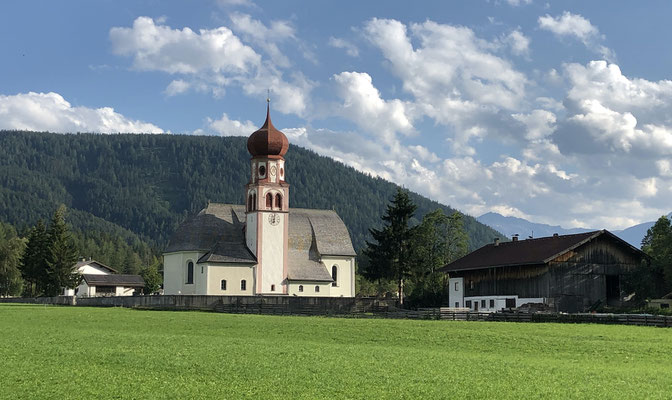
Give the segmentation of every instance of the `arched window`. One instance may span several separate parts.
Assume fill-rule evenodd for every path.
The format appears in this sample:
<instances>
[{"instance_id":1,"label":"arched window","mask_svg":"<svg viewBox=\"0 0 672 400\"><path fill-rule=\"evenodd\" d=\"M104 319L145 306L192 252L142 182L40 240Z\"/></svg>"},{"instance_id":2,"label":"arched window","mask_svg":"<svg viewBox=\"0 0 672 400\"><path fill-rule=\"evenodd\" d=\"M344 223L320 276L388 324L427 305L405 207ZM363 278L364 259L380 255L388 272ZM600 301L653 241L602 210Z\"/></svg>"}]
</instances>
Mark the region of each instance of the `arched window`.
<instances>
[{"instance_id":1,"label":"arched window","mask_svg":"<svg viewBox=\"0 0 672 400\"><path fill-rule=\"evenodd\" d=\"M271 287L271 291L275 291L275 284L272 284Z\"/></svg>"},{"instance_id":2,"label":"arched window","mask_svg":"<svg viewBox=\"0 0 672 400\"><path fill-rule=\"evenodd\" d=\"M271 209L273 204L273 195L270 193L269 192L266 196L266 207L267 209Z\"/></svg>"},{"instance_id":3,"label":"arched window","mask_svg":"<svg viewBox=\"0 0 672 400\"><path fill-rule=\"evenodd\" d=\"M252 198L252 210L256 210L257 208L257 198L256 193L253 193Z\"/></svg>"},{"instance_id":4,"label":"arched window","mask_svg":"<svg viewBox=\"0 0 672 400\"><path fill-rule=\"evenodd\" d=\"M337 281L337 277L338 269L337 265L333 265L332 268L332 280L333 278L332 286L334 287L338 286Z\"/></svg>"},{"instance_id":5,"label":"arched window","mask_svg":"<svg viewBox=\"0 0 672 400\"><path fill-rule=\"evenodd\" d=\"M315 292L318 293L320 292L320 288L319 286L315 286Z\"/></svg>"},{"instance_id":6,"label":"arched window","mask_svg":"<svg viewBox=\"0 0 672 400\"><path fill-rule=\"evenodd\" d=\"M245 291L246 289L246 280L241 280L241 284L240 286L242 291Z\"/></svg>"},{"instance_id":7,"label":"arched window","mask_svg":"<svg viewBox=\"0 0 672 400\"><path fill-rule=\"evenodd\" d=\"M251 211L252 209L253 201L253 197L251 193L248 197L248 208L247 206L248 211Z\"/></svg>"},{"instance_id":8,"label":"arched window","mask_svg":"<svg viewBox=\"0 0 672 400\"><path fill-rule=\"evenodd\" d=\"M277 194L276 197L276 208L280 210L282 210L282 196L281 194Z\"/></svg>"},{"instance_id":9,"label":"arched window","mask_svg":"<svg viewBox=\"0 0 672 400\"><path fill-rule=\"evenodd\" d=\"M193 284L194 272L194 263L190 261L189 261L187 265L186 278L186 284Z\"/></svg>"},{"instance_id":10,"label":"arched window","mask_svg":"<svg viewBox=\"0 0 672 400\"><path fill-rule=\"evenodd\" d=\"M226 280L221 280L221 290L225 291L226 290L226 286L227 282Z\"/></svg>"},{"instance_id":11,"label":"arched window","mask_svg":"<svg viewBox=\"0 0 672 400\"><path fill-rule=\"evenodd\" d=\"M303 285L299 285L298 290L299 292L303 292L304 288Z\"/></svg>"}]
</instances>

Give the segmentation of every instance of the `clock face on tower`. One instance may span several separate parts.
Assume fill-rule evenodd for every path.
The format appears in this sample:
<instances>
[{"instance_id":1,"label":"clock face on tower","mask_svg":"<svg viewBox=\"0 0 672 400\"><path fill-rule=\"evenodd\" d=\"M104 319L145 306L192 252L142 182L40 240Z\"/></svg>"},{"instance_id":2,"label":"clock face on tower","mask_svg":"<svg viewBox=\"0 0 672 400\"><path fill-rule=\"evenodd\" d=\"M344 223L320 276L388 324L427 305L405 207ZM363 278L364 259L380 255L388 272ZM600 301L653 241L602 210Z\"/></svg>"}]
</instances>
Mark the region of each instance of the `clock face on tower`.
<instances>
[{"instance_id":1,"label":"clock face on tower","mask_svg":"<svg viewBox=\"0 0 672 400\"><path fill-rule=\"evenodd\" d=\"M280 221L280 216L276 213L271 213L270 215L269 213L268 219L269 223L274 226L277 225Z\"/></svg>"}]
</instances>

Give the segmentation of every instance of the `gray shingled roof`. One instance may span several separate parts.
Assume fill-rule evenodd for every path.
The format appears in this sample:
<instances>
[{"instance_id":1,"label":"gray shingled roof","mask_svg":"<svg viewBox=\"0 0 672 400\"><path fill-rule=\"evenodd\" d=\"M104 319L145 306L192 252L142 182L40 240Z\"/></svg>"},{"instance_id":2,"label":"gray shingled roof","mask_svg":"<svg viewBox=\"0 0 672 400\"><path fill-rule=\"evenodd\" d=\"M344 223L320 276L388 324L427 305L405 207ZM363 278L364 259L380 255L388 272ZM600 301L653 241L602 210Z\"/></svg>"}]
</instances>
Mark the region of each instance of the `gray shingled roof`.
<instances>
[{"instance_id":1,"label":"gray shingled roof","mask_svg":"<svg viewBox=\"0 0 672 400\"><path fill-rule=\"evenodd\" d=\"M331 276L324 264L319 262L320 257L329 255L356 256L347 228L334 210L289 209L289 229L288 280L299 280L332 281ZM165 251L166 253L182 251L199 251L207 253L197 262L248 263L257 263L254 255L246 248L244 235L245 207L241 205L211 203L194 217L189 219L179 226Z\"/></svg>"},{"instance_id":2,"label":"gray shingled roof","mask_svg":"<svg viewBox=\"0 0 672 400\"><path fill-rule=\"evenodd\" d=\"M83 278L89 286L115 286L138 287L144 287L145 283L142 277L138 275L112 274L108 275L88 274L84 274Z\"/></svg>"}]
</instances>

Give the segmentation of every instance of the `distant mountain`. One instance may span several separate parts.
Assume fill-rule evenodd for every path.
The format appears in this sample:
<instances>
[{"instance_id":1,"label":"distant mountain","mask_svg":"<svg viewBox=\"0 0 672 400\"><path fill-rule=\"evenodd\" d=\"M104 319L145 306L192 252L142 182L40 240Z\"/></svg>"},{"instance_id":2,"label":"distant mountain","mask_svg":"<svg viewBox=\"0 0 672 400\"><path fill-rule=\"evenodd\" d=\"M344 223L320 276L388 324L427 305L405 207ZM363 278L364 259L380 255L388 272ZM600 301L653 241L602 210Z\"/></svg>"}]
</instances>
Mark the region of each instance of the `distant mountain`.
<instances>
[{"instance_id":1,"label":"distant mountain","mask_svg":"<svg viewBox=\"0 0 672 400\"><path fill-rule=\"evenodd\" d=\"M550 236L556 233L561 235L587 232L601 229L577 228L567 229L557 226L531 222L522 218L512 217L506 217L496 213L490 212L479 216L476 220L494 229L505 234L509 238L518 233L521 238L527 238L528 236L539 237ZM643 223L621 230L610 231L637 248L641 248L641 242L646 234L647 230L655 224L655 220ZM672 212L667 216L672 219Z\"/></svg>"},{"instance_id":2,"label":"distant mountain","mask_svg":"<svg viewBox=\"0 0 672 400\"><path fill-rule=\"evenodd\" d=\"M635 247L640 248L641 246L641 242L648 230L650 228L654 225L656 221L649 221L618 231L614 231L612 232ZM672 218L672 212L666 217Z\"/></svg>"},{"instance_id":3,"label":"distant mountain","mask_svg":"<svg viewBox=\"0 0 672 400\"><path fill-rule=\"evenodd\" d=\"M594 229L580 228L566 229L559 226L553 226L545 224L531 222L521 218L513 217L506 217L496 213L490 212L477 217L477 221L489 226L494 229L505 234L509 238L516 234L522 238L551 236L556 233L561 235L587 232Z\"/></svg>"}]
</instances>

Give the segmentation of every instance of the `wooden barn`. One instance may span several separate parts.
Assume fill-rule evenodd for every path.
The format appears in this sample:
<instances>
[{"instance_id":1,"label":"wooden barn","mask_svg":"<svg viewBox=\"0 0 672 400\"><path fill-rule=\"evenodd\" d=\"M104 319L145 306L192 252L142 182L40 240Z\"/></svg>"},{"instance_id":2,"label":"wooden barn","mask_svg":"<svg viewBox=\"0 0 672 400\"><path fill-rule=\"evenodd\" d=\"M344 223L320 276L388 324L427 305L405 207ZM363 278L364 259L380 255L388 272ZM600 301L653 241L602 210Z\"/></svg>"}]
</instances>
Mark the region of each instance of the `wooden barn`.
<instances>
[{"instance_id":1,"label":"wooden barn","mask_svg":"<svg viewBox=\"0 0 672 400\"><path fill-rule=\"evenodd\" d=\"M497 238L494 243L486 245L446 266L442 270L450 275L450 307L466 307L478 311L494 312L506 308L513 308L529 303L543 303L550 309L563 312L583 312L605 305L621 305L624 295L621 285L622 279L646 258L644 253L606 230L585 233L538 238L500 243Z\"/></svg>"}]
</instances>

